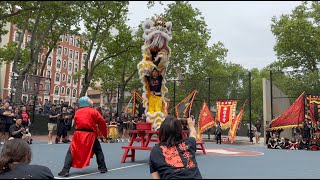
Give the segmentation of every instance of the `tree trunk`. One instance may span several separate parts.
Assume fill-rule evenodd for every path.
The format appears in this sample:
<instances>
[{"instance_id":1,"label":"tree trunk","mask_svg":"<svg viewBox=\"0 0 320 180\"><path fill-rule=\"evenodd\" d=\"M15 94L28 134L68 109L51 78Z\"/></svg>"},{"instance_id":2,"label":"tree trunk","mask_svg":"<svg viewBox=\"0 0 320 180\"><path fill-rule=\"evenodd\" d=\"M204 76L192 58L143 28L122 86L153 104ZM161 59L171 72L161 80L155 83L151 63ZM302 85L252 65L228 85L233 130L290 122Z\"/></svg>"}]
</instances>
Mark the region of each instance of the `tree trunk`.
<instances>
[{"instance_id":1,"label":"tree trunk","mask_svg":"<svg viewBox=\"0 0 320 180\"><path fill-rule=\"evenodd\" d=\"M15 77L18 79L16 80L11 79L11 83L15 82L12 86L11 84L11 88L15 88L16 89L15 94L12 99L13 99L13 103L14 102L17 104L21 104L22 100L23 86L24 77L23 76L22 76ZM13 86L14 85L16 86ZM11 95L11 92L10 93Z\"/></svg>"},{"instance_id":2,"label":"tree trunk","mask_svg":"<svg viewBox=\"0 0 320 180\"><path fill-rule=\"evenodd\" d=\"M87 82L89 83L84 83L83 87L82 88L80 93L80 97L81 97L85 96L88 89L90 85L90 81Z\"/></svg>"},{"instance_id":3,"label":"tree trunk","mask_svg":"<svg viewBox=\"0 0 320 180\"><path fill-rule=\"evenodd\" d=\"M124 100L125 90L126 86L123 84L121 85L120 86L120 93L119 106L118 104L119 112L118 110L119 113L123 111L123 106Z\"/></svg>"}]
</instances>

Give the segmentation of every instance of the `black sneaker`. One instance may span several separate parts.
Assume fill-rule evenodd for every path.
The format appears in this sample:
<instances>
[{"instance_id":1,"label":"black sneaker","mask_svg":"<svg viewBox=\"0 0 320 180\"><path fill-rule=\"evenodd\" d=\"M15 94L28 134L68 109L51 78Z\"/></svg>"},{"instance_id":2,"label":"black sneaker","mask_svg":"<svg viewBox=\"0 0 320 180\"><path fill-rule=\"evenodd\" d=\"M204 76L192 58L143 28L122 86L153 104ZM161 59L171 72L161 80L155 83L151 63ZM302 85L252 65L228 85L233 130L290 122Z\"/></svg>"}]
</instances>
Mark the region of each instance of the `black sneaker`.
<instances>
[{"instance_id":1,"label":"black sneaker","mask_svg":"<svg viewBox=\"0 0 320 180\"><path fill-rule=\"evenodd\" d=\"M108 171L107 167L101 167L103 168L98 168L101 173L107 173Z\"/></svg>"},{"instance_id":2,"label":"black sneaker","mask_svg":"<svg viewBox=\"0 0 320 180\"><path fill-rule=\"evenodd\" d=\"M69 175L69 170L64 169L59 173L58 174L58 175L64 177L68 177Z\"/></svg>"}]
</instances>

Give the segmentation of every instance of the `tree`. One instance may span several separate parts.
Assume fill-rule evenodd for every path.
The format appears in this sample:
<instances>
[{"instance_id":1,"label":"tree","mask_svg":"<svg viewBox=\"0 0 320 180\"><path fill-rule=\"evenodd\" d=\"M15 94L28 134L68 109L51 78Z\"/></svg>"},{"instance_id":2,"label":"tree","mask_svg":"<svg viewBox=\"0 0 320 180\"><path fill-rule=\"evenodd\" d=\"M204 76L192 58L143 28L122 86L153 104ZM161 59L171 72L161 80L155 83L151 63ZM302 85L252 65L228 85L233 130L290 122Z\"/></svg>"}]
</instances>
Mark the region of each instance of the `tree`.
<instances>
[{"instance_id":1,"label":"tree","mask_svg":"<svg viewBox=\"0 0 320 180\"><path fill-rule=\"evenodd\" d=\"M102 82L102 88L107 96L108 101L111 101L111 98L117 88L119 88L120 100L119 98L118 109L121 110L124 104L125 100L125 92L128 91L134 92L132 91L139 86L138 80L137 67L138 62L141 60L141 50L140 48L143 43L142 38L133 33L129 26L123 23L116 26L119 31L118 35L104 45L109 48L107 48L101 53L112 54L121 51L125 47L131 46L136 48L129 49L130 51L125 52L118 56L110 59L99 67L97 68L97 72L95 73L95 77ZM133 85L131 87L129 81Z\"/></svg>"},{"instance_id":2,"label":"tree","mask_svg":"<svg viewBox=\"0 0 320 180\"><path fill-rule=\"evenodd\" d=\"M55 47L56 47L58 39L63 32L70 31L71 27L79 22L79 13L81 9L82 2L61 2L47 1L49 2L41 1L33 1L23 4L24 3L19 4L19 8L24 9L31 7L35 7L35 10L24 11L9 18L10 21L19 29L20 37L19 41L15 47L15 51L11 51L12 53L5 53L0 55L3 61L7 63L13 63L12 67L12 71L18 74L19 76L17 80L17 87L22 87L23 83L23 78L25 74L34 74L39 67L39 54L49 46L48 52L46 58ZM27 32L31 32L31 39L23 50L22 46L24 41L23 35ZM17 88L14 102L20 102L22 93L22 88ZM0 51L10 51L11 48L10 45ZM23 56L24 52L28 52L29 56Z\"/></svg>"},{"instance_id":3,"label":"tree","mask_svg":"<svg viewBox=\"0 0 320 180\"><path fill-rule=\"evenodd\" d=\"M304 2L293 10L291 14L282 15L278 18L273 16L272 21L271 30L276 38L276 44L274 49L278 58L278 65L282 68L286 68L301 69L313 72L319 71L317 66L320 61L320 40L319 17L319 12L320 6L319 2L311 2L311 7L308 2Z\"/></svg>"},{"instance_id":4,"label":"tree","mask_svg":"<svg viewBox=\"0 0 320 180\"><path fill-rule=\"evenodd\" d=\"M89 46L83 47L88 51L88 55L85 61L85 66L83 72L84 80L82 89L79 96L84 96L86 92L90 86L96 70L100 65L111 59L116 57L129 50L133 46L122 47L120 51L114 52L107 50L113 46L113 45L107 42L111 41L114 36L111 31L113 29L126 20L126 15L128 11L128 1L90 1L84 8L84 12L82 16L86 30L85 36L89 42ZM92 54L93 58L89 61Z\"/></svg>"}]
</instances>

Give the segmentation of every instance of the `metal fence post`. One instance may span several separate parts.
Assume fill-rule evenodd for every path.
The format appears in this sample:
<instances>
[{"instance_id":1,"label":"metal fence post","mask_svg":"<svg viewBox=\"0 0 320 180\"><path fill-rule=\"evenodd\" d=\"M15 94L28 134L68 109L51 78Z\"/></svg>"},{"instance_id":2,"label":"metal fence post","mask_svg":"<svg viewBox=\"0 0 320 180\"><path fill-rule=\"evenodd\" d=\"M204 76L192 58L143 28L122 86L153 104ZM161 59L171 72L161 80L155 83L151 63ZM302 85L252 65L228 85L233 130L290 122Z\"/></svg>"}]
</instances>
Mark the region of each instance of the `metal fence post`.
<instances>
[{"instance_id":1,"label":"metal fence post","mask_svg":"<svg viewBox=\"0 0 320 180\"><path fill-rule=\"evenodd\" d=\"M249 99L249 115L250 125L249 130L250 142L254 143L253 142L252 135L251 131L253 130L251 128L252 124L252 111L251 113L252 109L252 105L251 94L252 96L251 90L252 86L251 88L251 80L252 82L251 75L251 71L249 71L249 97L248 95Z\"/></svg>"},{"instance_id":2,"label":"metal fence post","mask_svg":"<svg viewBox=\"0 0 320 180\"><path fill-rule=\"evenodd\" d=\"M273 84L273 75L272 77L273 73L272 75L272 70L270 70L270 96L271 100L270 105L271 103L271 110L270 108L271 112L271 120L272 120L274 115L273 114L273 86L272 88Z\"/></svg>"},{"instance_id":3,"label":"metal fence post","mask_svg":"<svg viewBox=\"0 0 320 180\"><path fill-rule=\"evenodd\" d=\"M172 80L174 81L173 96L173 107L177 106L176 105L176 80ZM173 109L173 111L174 111L174 110ZM174 114L174 113L173 112L173 114Z\"/></svg>"},{"instance_id":4,"label":"metal fence post","mask_svg":"<svg viewBox=\"0 0 320 180\"><path fill-rule=\"evenodd\" d=\"M208 98L207 102L208 100L208 106L210 111L211 106L210 105L210 101L211 87L211 79L209 76L208 81ZM210 140L210 136L211 130L213 128L209 128L208 131L208 140Z\"/></svg>"}]
</instances>

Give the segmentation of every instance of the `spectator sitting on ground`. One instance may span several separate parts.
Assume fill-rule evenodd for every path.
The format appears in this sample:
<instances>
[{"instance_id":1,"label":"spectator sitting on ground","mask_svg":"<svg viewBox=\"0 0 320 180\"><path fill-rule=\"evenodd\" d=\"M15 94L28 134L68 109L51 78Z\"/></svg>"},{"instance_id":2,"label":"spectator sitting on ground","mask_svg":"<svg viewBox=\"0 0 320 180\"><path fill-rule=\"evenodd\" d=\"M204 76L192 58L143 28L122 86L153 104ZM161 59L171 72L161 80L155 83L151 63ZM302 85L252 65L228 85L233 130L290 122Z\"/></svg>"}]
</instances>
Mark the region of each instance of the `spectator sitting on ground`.
<instances>
[{"instance_id":1,"label":"spectator sitting on ground","mask_svg":"<svg viewBox=\"0 0 320 180\"><path fill-rule=\"evenodd\" d=\"M299 145L299 149L307 150L308 148L308 144L306 138L304 138L300 141Z\"/></svg>"},{"instance_id":2,"label":"spectator sitting on ground","mask_svg":"<svg viewBox=\"0 0 320 180\"><path fill-rule=\"evenodd\" d=\"M299 146L298 140L297 142L296 139L293 137L289 143L290 144L289 147L290 150L297 150Z\"/></svg>"},{"instance_id":3,"label":"spectator sitting on ground","mask_svg":"<svg viewBox=\"0 0 320 180\"><path fill-rule=\"evenodd\" d=\"M9 130L10 136L9 140L16 139L16 138L25 140L28 144L32 144L31 134L30 134L28 129L23 127L21 124L22 124L22 117L18 115L16 118L15 124L11 125Z\"/></svg>"},{"instance_id":4,"label":"spectator sitting on ground","mask_svg":"<svg viewBox=\"0 0 320 180\"><path fill-rule=\"evenodd\" d=\"M289 141L289 139L285 138L281 138L282 141L280 146L282 150L283 149L289 149L289 144L290 146Z\"/></svg>"},{"instance_id":5,"label":"spectator sitting on ground","mask_svg":"<svg viewBox=\"0 0 320 180\"><path fill-rule=\"evenodd\" d=\"M4 144L1 152L0 159L0 175L1 179L55 179L50 169L44 166L36 165L30 165L31 160L32 156L31 149L28 144L24 141L20 139L13 139Z\"/></svg>"},{"instance_id":6,"label":"spectator sitting on ground","mask_svg":"<svg viewBox=\"0 0 320 180\"><path fill-rule=\"evenodd\" d=\"M270 149L279 149L278 140L278 139L274 133L271 138L269 140L267 147Z\"/></svg>"}]
</instances>

